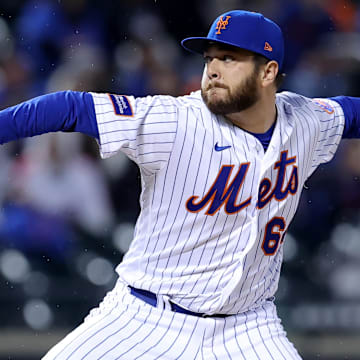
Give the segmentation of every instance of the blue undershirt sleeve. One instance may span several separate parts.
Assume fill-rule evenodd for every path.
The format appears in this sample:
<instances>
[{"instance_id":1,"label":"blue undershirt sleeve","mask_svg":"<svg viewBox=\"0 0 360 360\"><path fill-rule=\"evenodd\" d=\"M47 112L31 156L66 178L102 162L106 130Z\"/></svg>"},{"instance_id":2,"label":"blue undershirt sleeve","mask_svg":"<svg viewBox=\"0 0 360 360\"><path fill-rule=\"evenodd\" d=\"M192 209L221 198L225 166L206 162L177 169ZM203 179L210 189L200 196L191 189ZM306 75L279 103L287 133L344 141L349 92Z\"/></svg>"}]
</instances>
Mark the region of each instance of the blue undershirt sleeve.
<instances>
[{"instance_id":1,"label":"blue undershirt sleeve","mask_svg":"<svg viewBox=\"0 0 360 360\"><path fill-rule=\"evenodd\" d=\"M63 91L37 97L12 107L0 111L0 144L26 137L30 137L44 133L61 131L66 132L79 132L93 137L99 140L99 134L97 125L93 99L91 94L85 92Z\"/></svg>"},{"instance_id":2,"label":"blue undershirt sleeve","mask_svg":"<svg viewBox=\"0 0 360 360\"><path fill-rule=\"evenodd\" d=\"M355 97L341 96L337 96L329 99L339 103L343 110L345 118L345 125L342 137L345 138L360 138L360 98Z\"/></svg>"}]
</instances>

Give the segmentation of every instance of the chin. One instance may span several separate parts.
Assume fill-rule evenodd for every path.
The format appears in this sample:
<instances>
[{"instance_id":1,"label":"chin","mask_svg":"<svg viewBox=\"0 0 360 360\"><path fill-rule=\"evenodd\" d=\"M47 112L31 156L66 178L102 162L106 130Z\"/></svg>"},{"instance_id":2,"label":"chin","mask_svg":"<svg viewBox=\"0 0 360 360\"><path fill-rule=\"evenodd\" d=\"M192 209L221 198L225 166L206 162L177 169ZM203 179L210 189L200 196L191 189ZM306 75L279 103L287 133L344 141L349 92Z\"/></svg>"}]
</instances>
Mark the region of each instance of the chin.
<instances>
[{"instance_id":1,"label":"chin","mask_svg":"<svg viewBox=\"0 0 360 360\"><path fill-rule=\"evenodd\" d=\"M226 90L224 89L211 89L206 93L209 104L210 103L216 103L220 101L223 102L228 98L228 94Z\"/></svg>"},{"instance_id":2,"label":"chin","mask_svg":"<svg viewBox=\"0 0 360 360\"><path fill-rule=\"evenodd\" d=\"M224 107L227 103L228 97L227 90L225 89L221 89L219 90L226 90L224 91L218 91L219 89L210 89L210 90L200 92L205 103L211 112L212 112L217 115L223 115L225 110L227 109L226 105L224 109Z\"/></svg>"}]
</instances>

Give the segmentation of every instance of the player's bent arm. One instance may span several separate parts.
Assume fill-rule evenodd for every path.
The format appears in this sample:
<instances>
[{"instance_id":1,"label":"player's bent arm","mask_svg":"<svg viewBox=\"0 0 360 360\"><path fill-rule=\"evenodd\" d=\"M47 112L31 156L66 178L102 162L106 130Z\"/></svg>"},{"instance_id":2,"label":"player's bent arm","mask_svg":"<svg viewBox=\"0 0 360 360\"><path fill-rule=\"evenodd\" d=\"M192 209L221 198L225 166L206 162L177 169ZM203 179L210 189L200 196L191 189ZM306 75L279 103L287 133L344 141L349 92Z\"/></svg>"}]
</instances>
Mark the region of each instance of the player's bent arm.
<instances>
[{"instance_id":1,"label":"player's bent arm","mask_svg":"<svg viewBox=\"0 0 360 360\"><path fill-rule=\"evenodd\" d=\"M99 135L92 96L85 92L63 91L37 97L12 107L0 111L0 144L26 137L30 137L44 133L61 131L68 132L80 132L93 137L99 140Z\"/></svg>"},{"instance_id":2,"label":"player's bent arm","mask_svg":"<svg viewBox=\"0 0 360 360\"><path fill-rule=\"evenodd\" d=\"M343 134L342 138L360 138L360 98L355 97L341 96L330 98L330 99L339 103L343 110L345 118L345 125Z\"/></svg>"}]
</instances>

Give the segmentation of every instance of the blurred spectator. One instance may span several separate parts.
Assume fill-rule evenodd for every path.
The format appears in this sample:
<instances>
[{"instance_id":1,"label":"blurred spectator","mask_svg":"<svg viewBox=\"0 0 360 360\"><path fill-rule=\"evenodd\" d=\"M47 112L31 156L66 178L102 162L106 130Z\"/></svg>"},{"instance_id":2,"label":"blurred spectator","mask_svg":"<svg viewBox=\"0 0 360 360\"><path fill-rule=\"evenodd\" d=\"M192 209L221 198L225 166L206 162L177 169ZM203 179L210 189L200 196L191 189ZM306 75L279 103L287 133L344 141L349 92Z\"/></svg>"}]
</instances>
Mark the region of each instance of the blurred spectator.
<instances>
[{"instance_id":1,"label":"blurred spectator","mask_svg":"<svg viewBox=\"0 0 360 360\"><path fill-rule=\"evenodd\" d=\"M277 20L284 32L286 54L285 52L285 71L291 71L297 64L301 60L304 53L311 50L318 45L323 38L324 34L334 31L334 23L325 9L326 1L322 0L318 0L314 1L310 0L294 0L290 2L283 0L278 1L278 8Z\"/></svg>"},{"instance_id":2,"label":"blurred spectator","mask_svg":"<svg viewBox=\"0 0 360 360\"><path fill-rule=\"evenodd\" d=\"M64 52L68 54L68 58L71 59L72 53L77 48L89 44L99 47L105 46L106 36L105 38L104 20L100 11L93 6L88 0L64 0L60 2L56 2L48 0L41 0L39 1L28 1L22 9L21 13L17 21L17 36L19 40L18 45L22 51L22 56L26 57L26 61L31 65L31 69L36 75L35 81L37 82L39 92L43 92L43 82L46 78L58 65Z\"/></svg>"},{"instance_id":3,"label":"blurred spectator","mask_svg":"<svg viewBox=\"0 0 360 360\"><path fill-rule=\"evenodd\" d=\"M337 31L346 32L351 32L355 30L356 26L356 5L349 0L330 0L324 2L325 8L330 16L333 20Z\"/></svg>"},{"instance_id":4,"label":"blurred spectator","mask_svg":"<svg viewBox=\"0 0 360 360\"><path fill-rule=\"evenodd\" d=\"M114 216L105 180L96 161L81 152L81 144L82 136L77 134L66 134L56 133L28 140L24 152L14 163L11 175L12 182L8 184L8 189L0 229L3 244L18 245L29 250L56 251L58 257L67 255L61 254L65 247L69 248L77 248L73 225L77 226L93 237L102 238L109 236L114 220Z\"/></svg>"}]
</instances>

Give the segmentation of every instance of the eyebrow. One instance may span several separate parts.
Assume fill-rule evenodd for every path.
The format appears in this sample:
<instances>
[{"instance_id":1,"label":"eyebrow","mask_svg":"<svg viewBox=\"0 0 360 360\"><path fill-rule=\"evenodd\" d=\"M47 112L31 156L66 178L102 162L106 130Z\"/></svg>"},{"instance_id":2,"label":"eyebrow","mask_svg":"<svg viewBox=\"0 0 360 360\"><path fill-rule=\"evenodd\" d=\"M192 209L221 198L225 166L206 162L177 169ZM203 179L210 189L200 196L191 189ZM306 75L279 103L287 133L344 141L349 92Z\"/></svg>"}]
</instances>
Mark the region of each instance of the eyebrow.
<instances>
[{"instance_id":1,"label":"eyebrow","mask_svg":"<svg viewBox=\"0 0 360 360\"><path fill-rule=\"evenodd\" d=\"M210 48L214 48L220 51L230 51L237 52L239 48L237 48L237 47L225 44L209 44L204 50L204 52L209 51Z\"/></svg>"},{"instance_id":2,"label":"eyebrow","mask_svg":"<svg viewBox=\"0 0 360 360\"><path fill-rule=\"evenodd\" d=\"M210 50L210 48L214 48L219 51L230 52L237 54L241 56L253 56L256 54L251 51L233 46L225 44L211 44L204 50L203 55L206 56L206 52L207 54Z\"/></svg>"}]
</instances>

